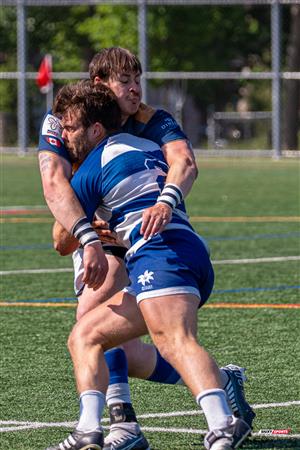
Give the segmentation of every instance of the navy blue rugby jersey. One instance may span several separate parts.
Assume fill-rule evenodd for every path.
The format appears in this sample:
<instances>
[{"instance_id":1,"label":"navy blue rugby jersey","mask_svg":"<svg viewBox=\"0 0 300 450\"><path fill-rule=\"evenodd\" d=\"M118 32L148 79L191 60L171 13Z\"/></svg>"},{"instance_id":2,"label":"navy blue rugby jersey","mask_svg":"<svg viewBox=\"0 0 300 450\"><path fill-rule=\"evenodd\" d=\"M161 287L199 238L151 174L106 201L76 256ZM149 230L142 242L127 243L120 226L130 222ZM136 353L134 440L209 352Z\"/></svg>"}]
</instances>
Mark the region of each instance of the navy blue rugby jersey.
<instances>
[{"instance_id":1,"label":"navy blue rugby jersey","mask_svg":"<svg viewBox=\"0 0 300 450\"><path fill-rule=\"evenodd\" d=\"M163 110L156 110L146 104L141 104L137 113L133 116L129 117L123 126L122 131L144 138L149 139L155 142L161 147L165 144L172 141L187 138L173 117L167 112ZM69 155L61 136L62 128L59 119L53 115L51 109L44 117L40 129L38 151L50 151L56 153L61 156L70 161Z\"/></svg>"}]
</instances>

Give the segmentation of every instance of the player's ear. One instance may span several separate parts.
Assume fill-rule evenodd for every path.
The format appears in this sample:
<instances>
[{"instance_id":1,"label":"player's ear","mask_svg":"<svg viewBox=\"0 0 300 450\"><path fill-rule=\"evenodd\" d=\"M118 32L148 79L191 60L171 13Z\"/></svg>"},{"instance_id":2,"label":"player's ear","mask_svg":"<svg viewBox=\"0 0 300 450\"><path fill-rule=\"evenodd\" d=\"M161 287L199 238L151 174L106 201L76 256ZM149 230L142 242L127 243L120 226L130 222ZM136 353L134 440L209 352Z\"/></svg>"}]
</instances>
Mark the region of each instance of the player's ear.
<instances>
[{"instance_id":1,"label":"player's ear","mask_svg":"<svg viewBox=\"0 0 300 450\"><path fill-rule=\"evenodd\" d=\"M93 124L93 134L96 139L101 139L105 136L106 132L105 128L103 126L100 122L97 122Z\"/></svg>"},{"instance_id":2,"label":"player's ear","mask_svg":"<svg viewBox=\"0 0 300 450\"><path fill-rule=\"evenodd\" d=\"M99 76L95 76L93 83L94 81L94 85L101 83L102 83L102 81L100 77Z\"/></svg>"}]
</instances>

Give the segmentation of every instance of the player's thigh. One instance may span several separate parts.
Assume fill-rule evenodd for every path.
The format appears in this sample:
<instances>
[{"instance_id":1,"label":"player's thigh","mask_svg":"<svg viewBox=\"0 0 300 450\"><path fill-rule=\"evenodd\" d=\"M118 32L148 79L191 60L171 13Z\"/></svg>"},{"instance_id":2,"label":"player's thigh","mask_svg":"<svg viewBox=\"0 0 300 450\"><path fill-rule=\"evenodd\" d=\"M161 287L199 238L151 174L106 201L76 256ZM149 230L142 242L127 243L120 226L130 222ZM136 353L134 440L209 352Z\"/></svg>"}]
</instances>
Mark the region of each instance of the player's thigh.
<instances>
[{"instance_id":1,"label":"player's thigh","mask_svg":"<svg viewBox=\"0 0 300 450\"><path fill-rule=\"evenodd\" d=\"M91 345L100 344L105 351L131 339L147 334L147 328L142 315L137 305L135 297L127 293L121 295L117 294L109 300L99 305L95 308L84 315L74 327L72 333L72 337L78 341L82 340L86 344Z\"/></svg>"},{"instance_id":2,"label":"player's thigh","mask_svg":"<svg viewBox=\"0 0 300 450\"><path fill-rule=\"evenodd\" d=\"M108 272L105 280L103 284L99 289L99 298L100 302L105 301L110 298L116 293L124 288L128 283L128 277L124 261L122 258L109 254L105 254L108 261Z\"/></svg>"},{"instance_id":3,"label":"player's thigh","mask_svg":"<svg viewBox=\"0 0 300 450\"><path fill-rule=\"evenodd\" d=\"M78 300L78 304L76 317L78 321L84 314L93 309L100 304L104 302L112 297L118 292L122 290L128 283L128 278L127 273L124 262L121 258L111 255L106 255L108 262L109 267L107 275L105 280L102 286L96 290L94 290L86 285L84 288L82 293Z\"/></svg>"},{"instance_id":4,"label":"player's thigh","mask_svg":"<svg viewBox=\"0 0 300 450\"><path fill-rule=\"evenodd\" d=\"M166 340L179 340L191 337L195 337L197 332L197 315L199 303L199 297L193 294L184 293L186 294L177 294L150 298L142 300L139 304L140 309L142 313L150 333L155 344L161 339Z\"/></svg>"}]
</instances>

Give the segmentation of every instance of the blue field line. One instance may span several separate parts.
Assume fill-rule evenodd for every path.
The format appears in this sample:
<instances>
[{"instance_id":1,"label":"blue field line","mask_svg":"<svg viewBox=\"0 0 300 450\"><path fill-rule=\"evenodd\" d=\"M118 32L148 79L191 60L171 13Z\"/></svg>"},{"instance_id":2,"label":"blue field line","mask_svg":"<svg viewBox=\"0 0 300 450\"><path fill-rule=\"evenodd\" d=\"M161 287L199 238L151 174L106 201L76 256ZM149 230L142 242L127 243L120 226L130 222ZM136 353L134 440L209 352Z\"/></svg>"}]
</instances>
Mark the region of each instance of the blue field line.
<instances>
[{"instance_id":1,"label":"blue field line","mask_svg":"<svg viewBox=\"0 0 300 450\"><path fill-rule=\"evenodd\" d=\"M280 239L287 238L300 237L300 232L289 232L291 233L273 234L259 234L248 236L214 236L205 238L206 241L238 241L247 240L270 239ZM4 251L33 250L44 250L53 249L53 243L44 244L34 244L11 246L0 246L0 251Z\"/></svg>"},{"instance_id":2,"label":"blue field line","mask_svg":"<svg viewBox=\"0 0 300 450\"><path fill-rule=\"evenodd\" d=\"M235 289L217 290L213 290L212 294L222 294L233 293L250 292L269 291L281 290L294 289L300 289L300 285L291 286L287 286L284 285L280 286L269 287L253 288L239 288Z\"/></svg>"},{"instance_id":3,"label":"blue field line","mask_svg":"<svg viewBox=\"0 0 300 450\"><path fill-rule=\"evenodd\" d=\"M280 239L285 238L300 237L300 232L289 232L291 233L271 234L257 234L249 236L221 236L205 237L205 240L210 241L232 241L247 240L268 239Z\"/></svg>"},{"instance_id":4,"label":"blue field line","mask_svg":"<svg viewBox=\"0 0 300 450\"><path fill-rule=\"evenodd\" d=\"M8 246L0 246L0 251L4 251L9 250L9 251L18 250L44 250L53 249L53 244L49 243L44 243L46 244L32 244L28 245Z\"/></svg>"},{"instance_id":5,"label":"blue field line","mask_svg":"<svg viewBox=\"0 0 300 450\"><path fill-rule=\"evenodd\" d=\"M211 293L214 294L238 293L245 292L271 291L279 290L296 289L300 289L300 285L290 286L283 285L279 286L270 287L252 288L239 288L235 289L215 290ZM77 303L77 297L68 297L66 298L59 298L37 299L13 300L12 303L29 303L27 304L34 303L71 303L69 304Z\"/></svg>"},{"instance_id":6,"label":"blue field line","mask_svg":"<svg viewBox=\"0 0 300 450\"><path fill-rule=\"evenodd\" d=\"M27 304L34 303L68 303L72 304L73 303L77 303L77 298L75 297L68 297L66 298L58 298L38 299L33 299L17 300L13 300L10 302L17 303L29 303Z\"/></svg>"}]
</instances>

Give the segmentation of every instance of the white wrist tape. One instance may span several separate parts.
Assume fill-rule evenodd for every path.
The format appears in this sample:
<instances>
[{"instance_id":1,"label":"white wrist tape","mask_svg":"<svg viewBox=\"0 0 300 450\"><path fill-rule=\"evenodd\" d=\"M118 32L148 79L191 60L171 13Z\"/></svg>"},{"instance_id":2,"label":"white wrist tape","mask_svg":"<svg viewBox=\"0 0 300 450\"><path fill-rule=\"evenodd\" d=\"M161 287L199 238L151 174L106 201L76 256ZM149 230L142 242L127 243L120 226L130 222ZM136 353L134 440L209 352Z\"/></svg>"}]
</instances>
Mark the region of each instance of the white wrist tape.
<instances>
[{"instance_id":1,"label":"white wrist tape","mask_svg":"<svg viewBox=\"0 0 300 450\"><path fill-rule=\"evenodd\" d=\"M100 241L98 235L93 228L89 221L88 221L86 216L85 216L81 218L74 224L71 232L80 242L80 243L84 248L84 246L95 242Z\"/></svg>"},{"instance_id":2,"label":"white wrist tape","mask_svg":"<svg viewBox=\"0 0 300 450\"><path fill-rule=\"evenodd\" d=\"M167 183L164 187L161 194L157 199L157 202L161 202L166 204L170 206L173 209L177 207L183 200L183 194L181 190L177 185L171 183Z\"/></svg>"}]
</instances>

